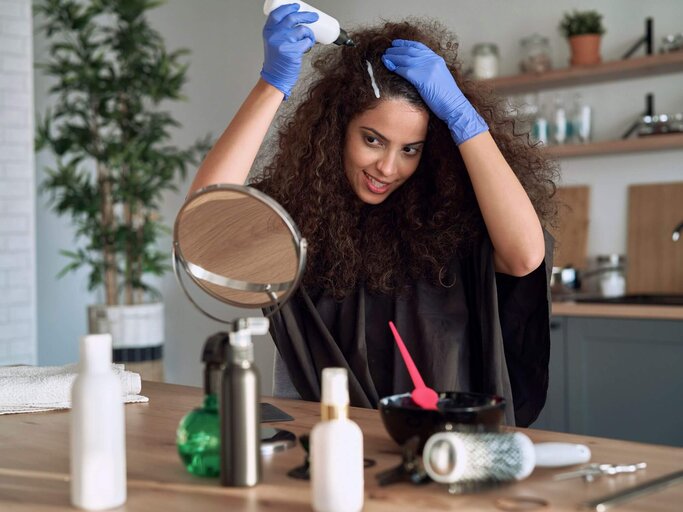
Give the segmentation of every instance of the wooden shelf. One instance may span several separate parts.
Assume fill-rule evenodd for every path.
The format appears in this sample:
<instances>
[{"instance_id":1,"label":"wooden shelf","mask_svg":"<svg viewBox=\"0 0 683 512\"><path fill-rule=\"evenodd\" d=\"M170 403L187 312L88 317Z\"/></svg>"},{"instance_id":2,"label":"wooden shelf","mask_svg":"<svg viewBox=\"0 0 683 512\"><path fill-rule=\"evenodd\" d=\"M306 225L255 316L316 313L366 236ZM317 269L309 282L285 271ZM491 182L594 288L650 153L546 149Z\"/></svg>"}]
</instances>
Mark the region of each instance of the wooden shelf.
<instances>
[{"instance_id":1,"label":"wooden shelf","mask_svg":"<svg viewBox=\"0 0 683 512\"><path fill-rule=\"evenodd\" d=\"M544 73L532 74L523 74L503 77L482 81L492 86L500 94L515 94L524 92L591 84L630 78L635 78L670 73L683 72L683 51L654 55L617 61L611 61L588 67L576 67L553 70Z\"/></svg>"},{"instance_id":2,"label":"wooden shelf","mask_svg":"<svg viewBox=\"0 0 683 512\"><path fill-rule=\"evenodd\" d=\"M568 158L586 156L605 155L619 153L640 152L673 149L683 149L683 133L672 134L655 135L633 138L624 140L604 141L586 144L570 144L558 146L549 146L546 150L548 155L555 158Z\"/></svg>"}]
</instances>

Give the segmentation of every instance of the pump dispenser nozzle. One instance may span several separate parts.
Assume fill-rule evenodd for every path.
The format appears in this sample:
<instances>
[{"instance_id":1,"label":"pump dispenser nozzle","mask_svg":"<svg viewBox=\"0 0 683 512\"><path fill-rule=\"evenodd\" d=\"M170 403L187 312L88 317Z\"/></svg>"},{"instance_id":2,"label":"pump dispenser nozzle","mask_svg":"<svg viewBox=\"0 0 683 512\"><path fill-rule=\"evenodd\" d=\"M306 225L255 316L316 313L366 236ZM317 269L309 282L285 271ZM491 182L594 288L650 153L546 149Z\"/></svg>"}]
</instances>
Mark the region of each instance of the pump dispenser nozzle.
<instances>
[{"instance_id":1,"label":"pump dispenser nozzle","mask_svg":"<svg viewBox=\"0 0 683 512\"><path fill-rule=\"evenodd\" d=\"M321 419L325 421L344 418L348 418L349 395L348 390L348 375L346 369L342 368L325 368L322 372L322 395L320 404L321 406Z\"/></svg>"},{"instance_id":2,"label":"pump dispenser nozzle","mask_svg":"<svg viewBox=\"0 0 683 512\"><path fill-rule=\"evenodd\" d=\"M234 329L230 334L230 344L234 347L246 347L252 344L252 335L263 335L268 332L269 322L267 318L243 318L235 321L234 325Z\"/></svg>"}]
</instances>

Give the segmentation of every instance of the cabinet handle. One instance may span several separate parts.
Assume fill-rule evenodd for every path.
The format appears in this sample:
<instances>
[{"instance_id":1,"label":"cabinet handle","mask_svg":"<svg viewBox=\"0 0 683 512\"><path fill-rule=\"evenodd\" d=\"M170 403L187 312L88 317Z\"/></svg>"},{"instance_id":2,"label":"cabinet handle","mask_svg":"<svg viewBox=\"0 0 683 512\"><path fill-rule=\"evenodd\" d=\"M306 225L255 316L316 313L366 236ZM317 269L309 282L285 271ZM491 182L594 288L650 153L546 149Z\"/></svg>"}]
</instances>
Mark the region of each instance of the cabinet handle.
<instances>
[{"instance_id":1,"label":"cabinet handle","mask_svg":"<svg viewBox=\"0 0 683 512\"><path fill-rule=\"evenodd\" d=\"M550 329L552 330L556 330L560 329L562 325L561 322L557 321L551 321L550 324Z\"/></svg>"}]
</instances>

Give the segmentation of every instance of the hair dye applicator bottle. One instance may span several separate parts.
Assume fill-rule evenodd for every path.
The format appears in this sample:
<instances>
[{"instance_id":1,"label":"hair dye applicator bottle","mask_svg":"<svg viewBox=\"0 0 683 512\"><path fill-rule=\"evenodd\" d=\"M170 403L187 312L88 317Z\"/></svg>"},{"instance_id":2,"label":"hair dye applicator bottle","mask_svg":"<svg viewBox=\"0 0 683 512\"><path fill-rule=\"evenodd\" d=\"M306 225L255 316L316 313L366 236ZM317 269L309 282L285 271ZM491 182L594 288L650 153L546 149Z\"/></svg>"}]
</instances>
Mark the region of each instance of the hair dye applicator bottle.
<instances>
[{"instance_id":1,"label":"hair dye applicator bottle","mask_svg":"<svg viewBox=\"0 0 683 512\"><path fill-rule=\"evenodd\" d=\"M319 19L311 24L305 24L313 31L317 43L326 44L335 43L333 44L348 46L356 46L344 29L341 28L339 22L334 18L302 1L296 0L266 0L263 7L264 14L269 15L271 11L283 5L296 3L300 5L300 11L313 12L318 13Z\"/></svg>"}]
</instances>

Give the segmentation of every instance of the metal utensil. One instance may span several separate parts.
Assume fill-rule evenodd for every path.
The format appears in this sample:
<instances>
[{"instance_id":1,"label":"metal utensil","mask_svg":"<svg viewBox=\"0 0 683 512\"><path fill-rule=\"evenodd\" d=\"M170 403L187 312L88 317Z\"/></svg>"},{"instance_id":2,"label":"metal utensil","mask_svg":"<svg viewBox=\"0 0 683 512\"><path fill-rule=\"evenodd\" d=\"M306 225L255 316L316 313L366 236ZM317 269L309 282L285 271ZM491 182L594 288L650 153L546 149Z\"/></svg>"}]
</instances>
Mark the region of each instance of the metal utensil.
<instances>
[{"instance_id":1,"label":"metal utensil","mask_svg":"<svg viewBox=\"0 0 683 512\"><path fill-rule=\"evenodd\" d=\"M556 474L552 480L559 481L582 477L589 482L593 481L598 476L607 475L611 476L623 473L632 473L647 468L647 462L638 462L640 463L620 464L606 464L592 463L584 466L574 471Z\"/></svg>"},{"instance_id":2,"label":"metal utensil","mask_svg":"<svg viewBox=\"0 0 683 512\"><path fill-rule=\"evenodd\" d=\"M683 481L683 469L674 473L668 474L653 480L647 481L643 483L627 489L589 501L581 503L581 507L591 509L599 512L603 512L614 506L624 502L656 491L677 483Z\"/></svg>"}]
</instances>

